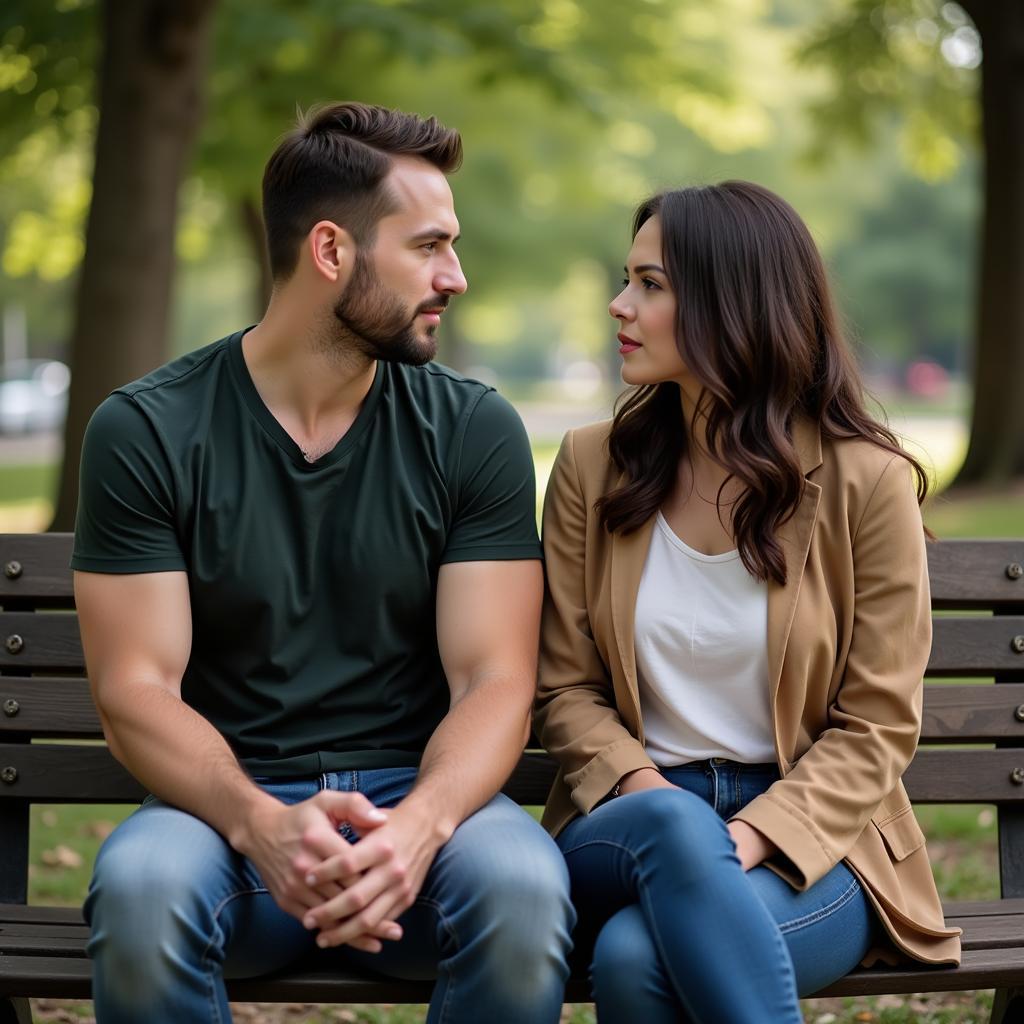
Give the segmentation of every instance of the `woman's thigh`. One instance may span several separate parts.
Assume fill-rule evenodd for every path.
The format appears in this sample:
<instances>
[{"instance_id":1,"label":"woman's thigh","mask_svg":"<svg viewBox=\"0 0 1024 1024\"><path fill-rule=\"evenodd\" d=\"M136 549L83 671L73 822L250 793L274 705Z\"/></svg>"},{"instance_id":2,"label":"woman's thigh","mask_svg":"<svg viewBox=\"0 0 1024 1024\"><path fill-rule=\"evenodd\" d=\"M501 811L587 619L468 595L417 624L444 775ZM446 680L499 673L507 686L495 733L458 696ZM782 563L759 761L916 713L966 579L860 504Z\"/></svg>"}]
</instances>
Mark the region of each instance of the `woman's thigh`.
<instances>
[{"instance_id":1,"label":"woman's thigh","mask_svg":"<svg viewBox=\"0 0 1024 1024\"><path fill-rule=\"evenodd\" d=\"M875 913L857 878L845 864L840 862L820 880L806 890L799 892L767 867L757 866L747 874L756 892L778 925L789 950L795 971L798 990L801 996L809 995L849 972L859 964L872 944L878 925Z\"/></svg>"}]
</instances>

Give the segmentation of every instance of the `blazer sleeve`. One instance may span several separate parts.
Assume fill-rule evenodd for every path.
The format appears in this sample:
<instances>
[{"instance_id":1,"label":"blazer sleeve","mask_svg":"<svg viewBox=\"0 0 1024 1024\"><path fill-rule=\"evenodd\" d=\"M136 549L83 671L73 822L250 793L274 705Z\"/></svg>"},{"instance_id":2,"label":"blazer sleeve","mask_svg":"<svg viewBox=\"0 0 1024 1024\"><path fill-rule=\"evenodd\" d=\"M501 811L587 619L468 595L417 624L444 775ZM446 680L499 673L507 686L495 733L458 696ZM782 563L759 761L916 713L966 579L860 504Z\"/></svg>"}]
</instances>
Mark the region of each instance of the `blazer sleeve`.
<instances>
[{"instance_id":1,"label":"blazer sleeve","mask_svg":"<svg viewBox=\"0 0 1024 1024\"><path fill-rule=\"evenodd\" d=\"M624 775L639 768L656 767L636 737L624 726L617 711L612 680L594 640L586 595L585 572L588 511L575 460L573 434L570 430L562 442L545 495L542 532L545 559L546 587L541 632L538 693L535 714L535 728L542 745L559 762L574 805L585 815L607 795Z\"/></svg>"},{"instance_id":2,"label":"blazer sleeve","mask_svg":"<svg viewBox=\"0 0 1024 1024\"><path fill-rule=\"evenodd\" d=\"M920 732L924 674L931 645L930 600L924 532L908 464L902 457L895 456L885 465L853 533L853 623L844 672L829 714L829 725L787 775L733 816L757 829L778 847L787 862L768 862L798 890L811 886L849 852L881 802L894 788L913 758Z\"/></svg>"}]
</instances>

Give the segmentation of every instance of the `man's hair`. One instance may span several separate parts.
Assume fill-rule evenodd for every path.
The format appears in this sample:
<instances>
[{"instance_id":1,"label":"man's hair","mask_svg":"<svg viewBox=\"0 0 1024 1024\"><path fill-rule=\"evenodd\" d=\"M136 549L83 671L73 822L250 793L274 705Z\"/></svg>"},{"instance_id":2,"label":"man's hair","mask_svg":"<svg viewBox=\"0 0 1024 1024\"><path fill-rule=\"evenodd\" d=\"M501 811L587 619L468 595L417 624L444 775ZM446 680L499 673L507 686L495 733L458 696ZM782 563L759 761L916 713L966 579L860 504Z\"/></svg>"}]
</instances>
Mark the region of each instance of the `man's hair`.
<instances>
[{"instance_id":1,"label":"man's hair","mask_svg":"<svg viewBox=\"0 0 1024 1024\"><path fill-rule=\"evenodd\" d=\"M384 183L395 156L422 157L447 175L457 169L462 159L462 145L459 133L440 124L433 116L428 119L379 106L346 102L317 107L307 111L270 157L262 177L263 211L271 273L276 282L289 279L297 265L301 242L318 220L331 220L350 231L358 246L372 244L378 221L394 209L397 202Z\"/></svg>"}]
</instances>

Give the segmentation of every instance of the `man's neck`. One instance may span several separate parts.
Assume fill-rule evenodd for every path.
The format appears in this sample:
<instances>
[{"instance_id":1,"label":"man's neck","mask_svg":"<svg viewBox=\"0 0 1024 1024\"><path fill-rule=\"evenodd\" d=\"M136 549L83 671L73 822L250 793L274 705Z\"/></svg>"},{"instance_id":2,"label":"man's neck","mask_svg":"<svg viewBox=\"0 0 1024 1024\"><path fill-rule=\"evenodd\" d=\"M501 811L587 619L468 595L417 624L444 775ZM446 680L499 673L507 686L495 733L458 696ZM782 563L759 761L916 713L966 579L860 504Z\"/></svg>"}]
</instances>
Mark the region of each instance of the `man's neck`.
<instances>
[{"instance_id":1,"label":"man's neck","mask_svg":"<svg viewBox=\"0 0 1024 1024\"><path fill-rule=\"evenodd\" d=\"M326 327L308 313L292 307L296 304L272 300L264 319L242 338L242 353L254 385L265 405L312 461L331 448L354 421L373 383L377 369L376 362L355 351L340 351L324 341Z\"/></svg>"}]
</instances>

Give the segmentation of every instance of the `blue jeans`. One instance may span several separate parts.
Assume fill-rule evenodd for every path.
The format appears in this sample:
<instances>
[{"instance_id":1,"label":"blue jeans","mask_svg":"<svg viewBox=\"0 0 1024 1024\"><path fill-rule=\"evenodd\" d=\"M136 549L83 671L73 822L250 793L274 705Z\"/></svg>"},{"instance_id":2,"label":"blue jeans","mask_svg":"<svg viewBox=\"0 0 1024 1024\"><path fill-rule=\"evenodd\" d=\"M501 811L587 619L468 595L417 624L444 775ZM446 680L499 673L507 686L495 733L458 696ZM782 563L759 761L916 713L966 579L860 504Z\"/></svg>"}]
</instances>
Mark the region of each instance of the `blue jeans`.
<instances>
[{"instance_id":1,"label":"blue jeans","mask_svg":"<svg viewBox=\"0 0 1024 1024\"><path fill-rule=\"evenodd\" d=\"M601 1023L675 1024L680 1021L708 1024L799 1024L798 994L810 994L854 968L869 950L876 919L854 874L841 862L805 892L798 892L763 865L744 873L724 821L779 778L775 765L742 765L717 758L663 770L676 789L658 788L614 798L570 823L557 839L569 867L573 899L580 917L576 940L581 952L592 951L591 982Z\"/></svg>"},{"instance_id":2,"label":"blue jeans","mask_svg":"<svg viewBox=\"0 0 1024 1024\"><path fill-rule=\"evenodd\" d=\"M315 948L315 934L275 904L252 863L233 851L221 835L196 817L151 798L107 839L98 856L85 910L92 931L88 951L94 962L94 998L99 1024L200 1024L231 1021L223 977L250 977L276 971ZM523 810L500 794L461 824L436 857L416 902L399 918L405 935L374 955L343 946L332 951L340 968L364 968L403 979L436 979L428 1022L479 1021L482 1006L491 1022L554 1024L560 1016L573 920L565 864L554 843ZM395 806L415 781L415 768L331 773L312 780L262 783L262 788L289 805L311 797L321 789L361 792L379 807Z\"/></svg>"}]
</instances>

